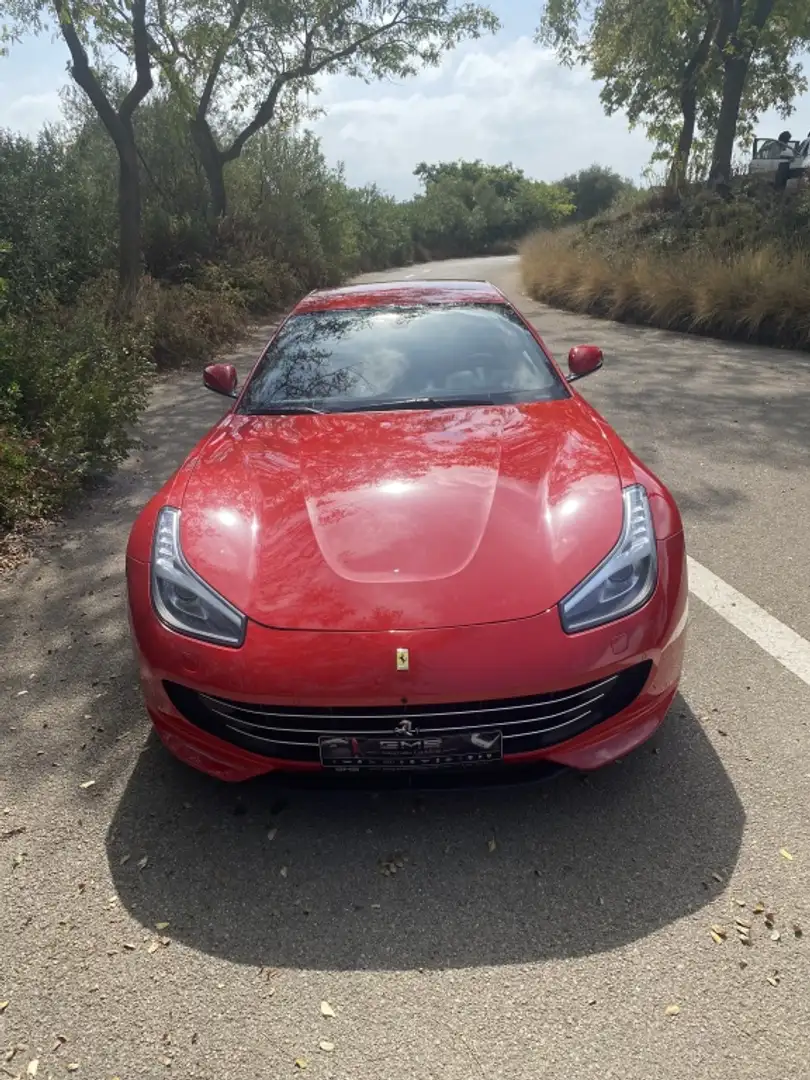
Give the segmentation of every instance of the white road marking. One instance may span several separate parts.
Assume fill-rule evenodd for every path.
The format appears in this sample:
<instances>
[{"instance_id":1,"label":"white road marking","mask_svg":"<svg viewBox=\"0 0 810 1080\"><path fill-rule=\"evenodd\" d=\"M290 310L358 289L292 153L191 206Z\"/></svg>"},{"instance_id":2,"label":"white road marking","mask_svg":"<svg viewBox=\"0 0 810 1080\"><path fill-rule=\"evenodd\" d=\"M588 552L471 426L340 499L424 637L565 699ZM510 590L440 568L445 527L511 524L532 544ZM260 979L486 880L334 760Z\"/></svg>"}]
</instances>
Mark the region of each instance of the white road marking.
<instances>
[{"instance_id":1,"label":"white road marking","mask_svg":"<svg viewBox=\"0 0 810 1080\"><path fill-rule=\"evenodd\" d=\"M810 643L747 597L729 585L691 557L687 557L690 590L693 594L805 683L810 686Z\"/></svg>"}]
</instances>

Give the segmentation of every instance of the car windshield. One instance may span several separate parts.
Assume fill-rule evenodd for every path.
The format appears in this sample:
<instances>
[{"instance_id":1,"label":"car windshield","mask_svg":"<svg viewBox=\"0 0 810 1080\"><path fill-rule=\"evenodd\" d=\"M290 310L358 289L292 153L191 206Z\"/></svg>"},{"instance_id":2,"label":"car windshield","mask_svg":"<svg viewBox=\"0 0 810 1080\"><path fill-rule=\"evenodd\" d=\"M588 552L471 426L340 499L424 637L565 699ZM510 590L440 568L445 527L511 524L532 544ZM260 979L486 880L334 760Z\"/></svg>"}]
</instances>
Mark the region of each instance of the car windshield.
<instances>
[{"instance_id":1,"label":"car windshield","mask_svg":"<svg viewBox=\"0 0 810 1080\"><path fill-rule=\"evenodd\" d=\"M465 405L544 401L567 396L568 390L537 342L513 310L502 303L400 306L324 310L292 316L267 348L247 386L238 411L247 414L451 407Z\"/></svg>"}]
</instances>

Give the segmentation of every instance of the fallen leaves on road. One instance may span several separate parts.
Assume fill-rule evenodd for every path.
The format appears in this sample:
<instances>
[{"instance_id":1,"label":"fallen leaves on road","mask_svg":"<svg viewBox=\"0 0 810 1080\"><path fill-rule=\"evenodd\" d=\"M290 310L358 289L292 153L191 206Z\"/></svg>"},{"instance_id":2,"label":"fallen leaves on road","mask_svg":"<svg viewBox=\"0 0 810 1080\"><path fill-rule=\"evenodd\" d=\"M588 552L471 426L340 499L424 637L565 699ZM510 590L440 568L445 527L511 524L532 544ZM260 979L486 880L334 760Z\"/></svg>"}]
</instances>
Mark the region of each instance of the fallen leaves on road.
<instances>
[{"instance_id":1,"label":"fallen leaves on road","mask_svg":"<svg viewBox=\"0 0 810 1080\"><path fill-rule=\"evenodd\" d=\"M277 828L271 828L268 832L267 837L268 841L272 841L277 834L278 830Z\"/></svg>"},{"instance_id":2,"label":"fallen leaves on road","mask_svg":"<svg viewBox=\"0 0 810 1080\"><path fill-rule=\"evenodd\" d=\"M379 865L380 873L384 876L388 876L395 875L399 869L403 869L407 860L403 853L396 852L379 861Z\"/></svg>"},{"instance_id":3,"label":"fallen leaves on road","mask_svg":"<svg viewBox=\"0 0 810 1080\"><path fill-rule=\"evenodd\" d=\"M147 948L147 952L150 954L154 954L160 947L160 943L157 941L152 941Z\"/></svg>"},{"instance_id":4,"label":"fallen leaves on road","mask_svg":"<svg viewBox=\"0 0 810 1080\"><path fill-rule=\"evenodd\" d=\"M88 790L96 785L96 781L92 779L80 783L79 786L81 790Z\"/></svg>"},{"instance_id":5,"label":"fallen leaves on road","mask_svg":"<svg viewBox=\"0 0 810 1080\"><path fill-rule=\"evenodd\" d=\"M724 927L718 924L713 924L710 929L710 933L712 938L716 944L720 944L727 939L727 932Z\"/></svg>"},{"instance_id":6,"label":"fallen leaves on road","mask_svg":"<svg viewBox=\"0 0 810 1080\"><path fill-rule=\"evenodd\" d=\"M795 922L792 927L795 938L801 938L803 935L803 931L801 925Z\"/></svg>"},{"instance_id":7,"label":"fallen leaves on road","mask_svg":"<svg viewBox=\"0 0 810 1080\"><path fill-rule=\"evenodd\" d=\"M775 987L779 985L781 978L778 970L775 970L772 975L767 977L767 982L771 985Z\"/></svg>"},{"instance_id":8,"label":"fallen leaves on road","mask_svg":"<svg viewBox=\"0 0 810 1080\"><path fill-rule=\"evenodd\" d=\"M327 1017L335 1017L336 1014L330 1003L325 1000L321 1002L320 1009L322 1016Z\"/></svg>"},{"instance_id":9,"label":"fallen leaves on road","mask_svg":"<svg viewBox=\"0 0 810 1080\"><path fill-rule=\"evenodd\" d=\"M488 849L490 853L496 852L497 844L495 838L491 838L488 842Z\"/></svg>"},{"instance_id":10,"label":"fallen leaves on road","mask_svg":"<svg viewBox=\"0 0 810 1080\"><path fill-rule=\"evenodd\" d=\"M163 931L169 928L170 923L167 921L163 921L155 923L155 928L159 931Z\"/></svg>"},{"instance_id":11,"label":"fallen leaves on road","mask_svg":"<svg viewBox=\"0 0 810 1080\"><path fill-rule=\"evenodd\" d=\"M774 942L779 942L781 938L781 932L775 929L772 932L770 936L770 940Z\"/></svg>"},{"instance_id":12,"label":"fallen leaves on road","mask_svg":"<svg viewBox=\"0 0 810 1080\"><path fill-rule=\"evenodd\" d=\"M73 1063L68 1063L66 1067L68 1072L75 1072L79 1070L80 1067L78 1062L71 1062Z\"/></svg>"},{"instance_id":13,"label":"fallen leaves on road","mask_svg":"<svg viewBox=\"0 0 810 1080\"><path fill-rule=\"evenodd\" d=\"M0 1013L3 1013L8 1007L10 1003L9 1000L0 1001Z\"/></svg>"},{"instance_id":14,"label":"fallen leaves on road","mask_svg":"<svg viewBox=\"0 0 810 1080\"><path fill-rule=\"evenodd\" d=\"M148 856L143 856L136 864L139 870L145 869L148 864Z\"/></svg>"},{"instance_id":15,"label":"fallen leaves on road","mask_svg":"<svg viewBox=\"0 0 810 1080\"><path fill-rule=\"evenodd\" d=\"M779 853L782 857L788 861L793 861L794 857L787 849L781 848Z\"/></svg>"},{"instance_id":16,"label":"fallen leaves on road","mask_svg":"<svg viewBox=\"0 0 810 1080\"><path fill-rule=\"evenodd\" d=\"M308 1067L308 1063L305 1059L301 1058L297 1058L294 1063L296 1068L300 1070L304 1070Z\"/></svg>"},{"instance_id":17,"label":"fallen leaves on road","mask_svg":"<svg viewBox=\"0 0 810 1080\"><path fill-rule=\"evenodd\" d=\"M322 1040L319 1044L320 1049L326 1053L330 1053L334 1051L335 1047L334 1043L326 1040Z\"/></svg>"},{"instance_id":18,"label":"fallen leaves on road","mask_svg":"<svg viewBox=\"0 0 810 1080\"><path fill-rule=\"evenodd\" d=\"M12 858L12 868L15 869L23 863L24 859L24 855L21 853L16 853Z\"/></svg>"},{"instance_id":19,"label":"fallen leaves on road","mask_svg":"<svg viewBox=\"0 0 810 1080\"><path fill-rule=\"evenodd\" d=\"M38 1059L34 1059L29 1062L26 1071L26 1076L31 1077L36 1077L37 1075L39 1063Z\"/></svg>"},{"instance_id":20,"label":"fallen leaves on road","mask_svg":"<svg viewBox=\"0 0 810 1080\"><path fill-rule=\"evenodd\" d=\"M759 902L753 908L753 914L761 914L765 911L765 907L763 903Z\"/></svg>"},{"instance_id":21,"label":"fallen leaves on road","mask_svg":"<svg viewBox=\"0 0 810 1080\"><path fill-rule=\"evenodd\" d=\"M665 1011L665 1015L673 1017L679 1014L681 1010L679 1004L671 1004L666 1007Z\"/></svg>"}]
</instances>

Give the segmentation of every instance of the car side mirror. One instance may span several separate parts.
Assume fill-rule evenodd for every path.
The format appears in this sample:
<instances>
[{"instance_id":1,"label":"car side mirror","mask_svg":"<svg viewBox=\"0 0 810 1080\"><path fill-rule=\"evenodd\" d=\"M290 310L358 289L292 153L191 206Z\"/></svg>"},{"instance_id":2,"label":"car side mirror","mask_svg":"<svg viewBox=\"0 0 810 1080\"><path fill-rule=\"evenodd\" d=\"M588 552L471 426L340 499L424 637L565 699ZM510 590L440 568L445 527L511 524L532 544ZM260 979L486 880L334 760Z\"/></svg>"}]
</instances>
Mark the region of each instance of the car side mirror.
<instances>
[{"instance_id":1,"label":"car side mirror","mask_svg":"<svg viewBox=\"0 0 810 1080\"><path fill-rule=\"evenodd\" d=\"M220 394L233 398L237 396L236 390L238 379L236 368L231 364L216 363L206 366L203 373L203 383L209 389Z\"/></svg>"},{"instance_id":2,"label":"car side mirror","mask_svg":"<svg viewBox=\"0 0 810 1080\"><path fill-rule=\"evenodd\" d=\"M591 374L602 367L604 358L601 348L593 345L580 345L571 349L568 356L569 374L567 378L568 382L572 382Z\"/></svg>"}]
</instances>

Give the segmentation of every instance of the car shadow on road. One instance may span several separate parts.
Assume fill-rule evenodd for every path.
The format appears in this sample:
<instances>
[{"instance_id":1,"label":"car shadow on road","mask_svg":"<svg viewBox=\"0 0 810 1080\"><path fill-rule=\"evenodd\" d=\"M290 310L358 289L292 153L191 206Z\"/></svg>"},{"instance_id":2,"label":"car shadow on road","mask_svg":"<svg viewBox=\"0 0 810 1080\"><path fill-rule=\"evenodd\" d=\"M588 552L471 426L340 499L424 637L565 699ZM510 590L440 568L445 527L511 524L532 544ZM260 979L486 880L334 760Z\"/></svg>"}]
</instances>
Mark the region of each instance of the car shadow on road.
<instances>
[{"instance_id":1,"label":"car shadow on road","mask_svg":"<svg viewBox=\"0 0 810 1080\"><path fill-rule=\"evenodd\" d=\"M745 820L744 809L714 749L687 703L680 696L656 739L623 762L585 778L570 773L544 786L425 795L287 792L268 779L236 787L215 783L172 760L153 737L141 754L106 837L110 867L122 903L147 929L168 920L173 941L241 964L294 969L393 970L497 965L597 953L634 942L705 906L725 887L738 857Z\"/></svg>"}]
</instances>

